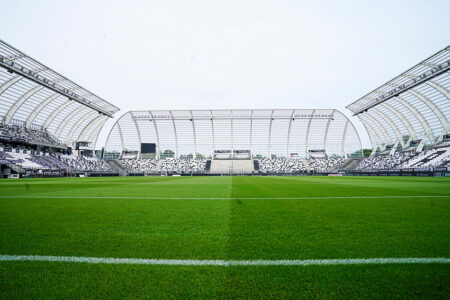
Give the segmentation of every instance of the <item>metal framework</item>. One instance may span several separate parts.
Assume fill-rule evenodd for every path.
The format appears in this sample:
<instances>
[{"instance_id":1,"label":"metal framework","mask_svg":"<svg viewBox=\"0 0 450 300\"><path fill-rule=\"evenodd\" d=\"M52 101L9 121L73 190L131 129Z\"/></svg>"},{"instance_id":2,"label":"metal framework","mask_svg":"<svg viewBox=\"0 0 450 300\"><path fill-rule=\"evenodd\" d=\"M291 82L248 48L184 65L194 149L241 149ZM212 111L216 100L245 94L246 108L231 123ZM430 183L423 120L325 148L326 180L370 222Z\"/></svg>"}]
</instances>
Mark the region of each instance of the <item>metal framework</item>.
<instances>
[{"instance_id":1,"label":"metal framework","mask_svg":"<svg viewBox=\"0 0 450 300\"><path fill-rule=\"evenodd\" d=\"M449 121L450 117L450 45L381 86L347 106L363 123L367 130L374 150L384 151L388 146L393 154L400 145L402 149L410 148L413 140L417 151L422 151L425 145L432 145L442 142L444 136L450 133Z\"/></svg>"},{"instance_id":2,"label":"metal framework","mask_svg":"<svg viewBox=\"0 0 450 300\"><path fill-rule=\"evenodd\" d=\"M22 124L28 128L37 128L46 129L68 146L75 141L81 140L90 142L91 147L94 147L98 134L106 120L120 110L115 106L90 92L20 51L0 39L0 115L5 124Z\"/></svg>"},{"instance_id":3,"label":"metal framework","mask_svg":"<svg viewBox=\"0 0 450 300\"><path fill-rule=\"evenodd\" d=\"M250 150L253 156L270 157L289 157L291 153L296 153L301 157L307 157L310 150L325 150L328 155L344 156L361 150L361 143L358 134L353 125L347 117L337 110L333 109L276 109L270 110L257 109L253 110L169 110L147 111L130 111L121 116L112 128L107 139L105 147L105 153L140 152L140 143L156 143L156 157L161 158L164 153L174 153L174 157L181 157L186 155L210 157L215 150Z\"/></svg>"}]
</instances>

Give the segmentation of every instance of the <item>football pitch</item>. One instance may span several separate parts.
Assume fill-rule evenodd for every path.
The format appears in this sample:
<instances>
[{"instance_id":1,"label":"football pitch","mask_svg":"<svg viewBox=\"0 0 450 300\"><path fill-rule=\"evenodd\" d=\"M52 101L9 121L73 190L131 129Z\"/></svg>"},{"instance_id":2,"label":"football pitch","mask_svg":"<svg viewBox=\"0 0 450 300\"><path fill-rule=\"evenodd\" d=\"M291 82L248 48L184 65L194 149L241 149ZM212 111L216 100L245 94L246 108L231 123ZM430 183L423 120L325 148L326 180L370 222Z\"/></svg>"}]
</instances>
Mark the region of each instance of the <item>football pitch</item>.
<instances>
[{"instance_id":1,"label":"football pitch","mask_svg":"<svg viewBox=\"0 0 450 300\"><path fill-rule=\"evenodd\" d=\"M0 298L215 298L419 298L428 297L449 299L450 293L450 179L410 177L332 177L299 176L295 177L162 177L74 178L0 180Z\"/></svg>"}]
</instances>

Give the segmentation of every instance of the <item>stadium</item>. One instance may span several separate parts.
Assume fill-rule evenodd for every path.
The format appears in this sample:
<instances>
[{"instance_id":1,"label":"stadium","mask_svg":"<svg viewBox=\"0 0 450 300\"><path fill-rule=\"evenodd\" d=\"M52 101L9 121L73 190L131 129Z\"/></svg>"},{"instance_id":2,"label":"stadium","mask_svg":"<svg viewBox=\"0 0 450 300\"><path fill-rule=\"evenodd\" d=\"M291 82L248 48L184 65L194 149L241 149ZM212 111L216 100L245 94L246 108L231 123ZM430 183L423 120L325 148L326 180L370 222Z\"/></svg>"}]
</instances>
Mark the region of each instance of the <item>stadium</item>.
<instances>
[{"instance_id":1,"label":"stadium","mask_svg":"<svg viewBox=\"0 0 450 300\"><path fill-rule=\"evenodd\" d=\"M139 109L120 112L121 103L113 104L6 42L0 39L0 194L0 298L441 298L449 298L450 221L450 45L419 62L365 95L347 104L345 113L337 108L293 107L289 109L255 107L251 109L213 108L195 109L186 104L185 109ZM363 134L369 137L371 147L365 149L361 138ZM107 131L105 123L114 119Z\"/></svg>"},{"instance_id":2,"label":"stadium","mask_svg":"<svg viewBox=\"0 0 450 300\"><path fill-rule=\"evenodd\" d=\"M361 120L369 135L372 148L369 157L364 156L359 135L351 121L337 109L171 110L130 111L122 115L110 130L103 151L95 151L97 138L106 120L118 112L119 108L90 92L1 40L0 56L1 146L1 176L12 178L23 177L149 175L249 175L314 174L357 175L370 173L374 175L414 175L445 176L450 159L450 137L448 120L450 113L450 47L445 48L347 106L350 111Z\"/></svg>"}]
</instances>

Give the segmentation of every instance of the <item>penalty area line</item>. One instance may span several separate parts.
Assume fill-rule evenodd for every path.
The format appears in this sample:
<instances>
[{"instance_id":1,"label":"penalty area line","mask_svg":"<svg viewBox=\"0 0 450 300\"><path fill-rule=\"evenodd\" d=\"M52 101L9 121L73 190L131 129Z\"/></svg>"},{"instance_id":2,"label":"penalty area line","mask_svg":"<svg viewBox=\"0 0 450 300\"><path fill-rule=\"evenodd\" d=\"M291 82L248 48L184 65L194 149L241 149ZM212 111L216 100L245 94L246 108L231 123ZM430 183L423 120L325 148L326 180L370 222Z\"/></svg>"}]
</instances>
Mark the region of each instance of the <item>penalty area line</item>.
<instances>
[{"instance_id":1,"label":"penalty area line","mask_svg":"<svg viewBox=\"0 0 450 300\"><path fill-rule=\"evenodd\" d=\"M376 264L380 265L389 264L450 264L450 258L370 258L348 259L322 259L300 260L211 260L155 259L131 258L113 258L91 257L57 256L18 255L0 255L0 261L27 261L50 262L65 262L78 263L101 264L118 264L141 265L175 265L188 266L222 266L226 267L231 266L306 266L329 265L355 265Z\"/></svg>"},{"instance_id":2,"label":"penalty area line","mask_svg":"<svg viewBox=\"0 0 450 300\"><path fill-rule=\"evenodd\" d=\"M128 196L56 196L52 195L46 196L42 195L22 195L24 196L12 195L8 196L3 194L0 198L14 198L59 199L145 199L151 200L156 199L183 200L231 200L235 199L252 200L258 200L262 199L275 200L279 199L282 200L296 200L319 199L366 199L389 198L450 198L450 195L407 195L377 196L321 196L299 197L164 197Z\"/></svg>"}]
</instances>

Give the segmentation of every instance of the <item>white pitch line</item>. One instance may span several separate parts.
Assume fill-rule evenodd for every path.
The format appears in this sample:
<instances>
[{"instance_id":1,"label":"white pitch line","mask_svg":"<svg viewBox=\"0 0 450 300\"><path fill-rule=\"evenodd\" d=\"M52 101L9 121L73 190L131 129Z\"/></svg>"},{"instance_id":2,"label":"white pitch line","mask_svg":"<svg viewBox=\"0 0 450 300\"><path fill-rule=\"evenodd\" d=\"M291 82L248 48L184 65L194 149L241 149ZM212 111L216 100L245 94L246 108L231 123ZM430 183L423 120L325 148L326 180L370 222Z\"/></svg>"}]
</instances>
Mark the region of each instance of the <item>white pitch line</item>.
<instances>
[{"instance_id":1,"label":"white pitch line","mask_svg":"<svg viewBox=\"0 0 450 300\"><path fill-rule=\"evenodd\" d=\"M52 262L90 263L91 264L119 264L142 265L171 265L194 266L285 266L305 266L328 265L349 265L372 264L450 264L450 258L372 258L350 259L322 259L300 260L193 260L171 259L151 259L129 258L112 258L90 257L56 256L13 255L0 255L0 261L29 261Z\"/></svg>"},{"instance_id":2,"label":"white pitch line","mask_svg":"<svg viewBox=\"0 0 450 300\"><path fill-rule=\"evenodd\" d=\"M244 199L250 200L253 199L265 199L274 200L279 199L286 200L293 199L291 200L299 199L297 200L308 199L366 199L389 198L450 198L450 195L404 195L382 196L326 196L296 197L163 197L165 196L157 197L133 196L50 196L28 195L19 196L15 195L8 196L4 195L5 196L0 196L0 198L32 198L63 199L150 199L162 199L185 200L221 200Z\"/></svg>"}]
</instances>

